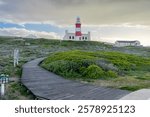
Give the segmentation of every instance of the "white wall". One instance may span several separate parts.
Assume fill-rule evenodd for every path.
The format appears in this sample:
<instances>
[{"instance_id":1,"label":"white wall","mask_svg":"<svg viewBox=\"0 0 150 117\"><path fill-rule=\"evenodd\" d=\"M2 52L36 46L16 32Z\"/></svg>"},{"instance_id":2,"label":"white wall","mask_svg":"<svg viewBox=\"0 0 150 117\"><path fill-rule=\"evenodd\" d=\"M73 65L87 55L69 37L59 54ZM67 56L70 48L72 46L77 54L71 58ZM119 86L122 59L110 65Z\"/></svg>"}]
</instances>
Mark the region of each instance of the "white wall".
<instances>
[{"instance_id":1,"label":"white wall","mask_svg":"<svg viewBox=\"0 0 150 117\"><path fill-rule=\"evenodd\" d=\"M115 45L116 47L120 47L131 46L140 46L140 42L139 41L133 42L117 42L116 40Z\"/></svg>"}]
</instances>

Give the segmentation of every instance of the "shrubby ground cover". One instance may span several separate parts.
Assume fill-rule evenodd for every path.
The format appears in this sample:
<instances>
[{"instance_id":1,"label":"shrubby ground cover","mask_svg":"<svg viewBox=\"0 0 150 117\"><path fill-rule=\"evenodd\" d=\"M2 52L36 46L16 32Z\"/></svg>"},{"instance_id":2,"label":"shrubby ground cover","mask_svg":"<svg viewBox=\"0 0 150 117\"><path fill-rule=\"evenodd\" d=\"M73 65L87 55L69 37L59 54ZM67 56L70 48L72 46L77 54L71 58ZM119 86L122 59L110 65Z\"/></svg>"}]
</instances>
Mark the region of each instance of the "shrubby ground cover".
<instances>
[{"instance_id":1,"label":"shrubby ground cover","mask_svg":"<svg viewBox=\"0 0 150 117\"><path fill-rule=\"evenodd\" d=\"M99 79L116 78L120 76L128 75L131 71L134 72L142 71L145 72L149 72L150 70L150 59L139 56L117 52L96 51L94 52L90 51L86 51L75 50L71 51L59 52L51 55L43 61L42 66L48 70L67 78L71 78L73 77L87 79Z\"/></svg>"}]
</instances>

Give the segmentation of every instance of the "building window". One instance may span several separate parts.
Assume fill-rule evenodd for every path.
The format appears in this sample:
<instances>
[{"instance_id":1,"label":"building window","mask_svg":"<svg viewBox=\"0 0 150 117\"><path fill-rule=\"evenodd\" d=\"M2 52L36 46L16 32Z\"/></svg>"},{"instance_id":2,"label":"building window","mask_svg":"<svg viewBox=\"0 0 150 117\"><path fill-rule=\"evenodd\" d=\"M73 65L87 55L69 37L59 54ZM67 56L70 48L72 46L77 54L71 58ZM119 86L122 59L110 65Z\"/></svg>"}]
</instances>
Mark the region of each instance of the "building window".
<instances>
[{"instance_id":1,"label":"building window","mask_svg":"<svg viewBox=\"0 0 150 117\"><path fill-rule=\"evenodd\" d=\"M72 36L72 39L74 39L74 36Z\"/></svg>"},{"instance_id":2,"label":"building window","mask_svg":"<svg viewBox=\"0 0 150 117\"><path fill-rule=\"evenodd\" d=\"M87 40L87 37L85 37L85 40Z\"/></svg>"},{"instance_id":3,"label":"building window","mask_svg":"<svg viewBox=\"0 0 150 117\"><path fill-rule=\"evenodd\" d=\"M84 37L81 38L84 40Z\"/></svg>"},{"instance_id":4,"label":"building window","mask_svg":"<svg viewBox=\"0 0 150 117\"><path fill-rule=\"evenodd\" d=\"M71 39L71 36L69 36L69 39Z\"/></svg>"}]
</instances>

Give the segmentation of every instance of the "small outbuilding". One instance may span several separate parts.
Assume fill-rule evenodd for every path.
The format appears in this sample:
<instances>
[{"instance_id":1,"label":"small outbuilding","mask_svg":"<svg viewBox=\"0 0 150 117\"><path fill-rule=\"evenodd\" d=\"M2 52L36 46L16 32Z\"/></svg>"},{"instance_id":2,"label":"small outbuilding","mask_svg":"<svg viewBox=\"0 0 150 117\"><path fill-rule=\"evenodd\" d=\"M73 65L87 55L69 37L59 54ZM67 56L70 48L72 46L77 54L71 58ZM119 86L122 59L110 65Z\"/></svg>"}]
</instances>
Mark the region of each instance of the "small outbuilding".
<instances>
[{"instance_id":1,"label":"small outbuilding","mask_svg":"<svg viewBox=\"0 0 150 117\"><path fill-rule=\"evenodd\" d=\"M134 41L116 41L115 44L116 47L120 47L131 46L141 46L140 41L136 40Z\"/></svg>"}]
</instances>

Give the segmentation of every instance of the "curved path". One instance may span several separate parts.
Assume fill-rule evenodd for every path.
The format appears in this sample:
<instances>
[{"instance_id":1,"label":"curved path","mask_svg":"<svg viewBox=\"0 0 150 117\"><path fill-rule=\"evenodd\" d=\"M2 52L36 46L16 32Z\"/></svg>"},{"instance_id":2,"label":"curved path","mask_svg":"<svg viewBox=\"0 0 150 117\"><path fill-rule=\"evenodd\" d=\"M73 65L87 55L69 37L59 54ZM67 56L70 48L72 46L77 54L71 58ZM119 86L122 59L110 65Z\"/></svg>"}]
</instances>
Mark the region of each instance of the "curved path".
<instances>
[{"instance_id":1,"label":"curved path","mask_svg":"<svg viewBox=\"0 0 150 117\"><path fill-rule=\"evenodd\" d=\"M122 90L110 88L103 87L90 85L91 84L86 84L70 80L65 79L48 71L44 69L37 65L43 60L43 58L39 58L31 61L27 63L23 66L22 78L21 79L22 82L35 96L40 99L61 100L108 100L119 99L124 96L130 93L130 92Z\"/></svg>"}]
</instances>

